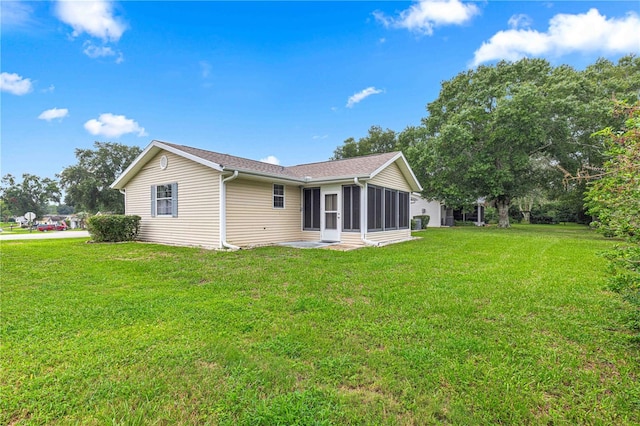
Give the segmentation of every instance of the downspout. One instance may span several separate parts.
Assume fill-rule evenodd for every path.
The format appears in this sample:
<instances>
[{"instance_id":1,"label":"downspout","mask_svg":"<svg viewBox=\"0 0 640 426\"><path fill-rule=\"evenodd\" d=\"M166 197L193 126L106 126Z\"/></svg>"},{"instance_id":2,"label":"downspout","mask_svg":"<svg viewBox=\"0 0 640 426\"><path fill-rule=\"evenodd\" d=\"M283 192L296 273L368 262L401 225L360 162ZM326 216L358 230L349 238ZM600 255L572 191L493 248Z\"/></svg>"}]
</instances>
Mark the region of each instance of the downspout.
<instances>
[{"instance_id":1,"label":"downspout","mask_svg":"<svg viewBox=\"0 0 640 426\"><path fill-rule=\"evenodd\" d=\"M226 248L239 251L240 247L231 244L226 241L226 183L237 178L239 173L236 169L233 174L226 178L222 179L221 184L220 214L220 240L222 248Z\"/></svg>"},{"instance_id":2,"label":"downspout","mask_svg":"<svg viewBox=\"0 0 640 426\"><path fill-rule=\"evenodd\" d=\"M366 239L366 209L361 207L360 212L360 222L361 226L360 227L361 239L365 244L373 246L380 246L380 242L376 242ZM358 177L354 177L354 183L361 188L361 195L360 199L362 207L367 205L363 202L366 194L365 191L365 185L359 182Z\"/></svg>"}]
</instances>

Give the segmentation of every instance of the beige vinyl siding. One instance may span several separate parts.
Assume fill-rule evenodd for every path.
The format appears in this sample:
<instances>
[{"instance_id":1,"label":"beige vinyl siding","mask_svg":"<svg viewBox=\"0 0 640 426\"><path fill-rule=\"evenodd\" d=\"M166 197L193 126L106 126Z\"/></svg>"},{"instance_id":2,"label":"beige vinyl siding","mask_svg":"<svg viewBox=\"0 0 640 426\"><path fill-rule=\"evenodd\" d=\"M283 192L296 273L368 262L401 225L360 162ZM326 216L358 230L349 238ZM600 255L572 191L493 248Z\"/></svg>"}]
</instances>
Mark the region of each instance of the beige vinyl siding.
<instances>
[{"instance_id":1,"label":"beige vinyl siding","mask_svg":"<svg viewBox=\"0 0 640 426\"><path fill-rule=\"evenodd\" d=\"M248 246L302 240L301 221L301 191L297 186L285 185L285 208L273 208L273 183L243 179L241 174L240 177L227 183L227 218L227 241L232 244L240 246Z\"/></svg>"},{"instance_id":2,"label":"beige vinyl siding","mask_svg":"<svg viewBox=\"0 0 640 426\"><path fill-rule=\"evenodd\" d=\"M402 241L407 240L411 238L411 231L408 229L402 229L400 230L394 230L375 232L371 232L367 233L367 239L371 241L382 243Z\"/></svg>"},{"instance_id":3,"label":"beige vinyl siding","mask_svg":"<svg viewBox=\"0 0 640 426\"><path fill-rule=\"evenodd\" d=\"M320 231L302 231L301 233L300 240L303 241L319 241L321 238Z\"/></svg>"},{"instance_id":4,"label":"beige vinyl siding","mask_svg":"<svg viewBox=\"0 0 640 426\"><path fill-rule=\"evenodd\" d=\"M394 189L411 192L411 188L396 163L390 165L369 181L370 184L385 187L390 189Z\"/></svg>"},{"instance_id":5,"label":"beige vinyl siding","mask_svg":"<svg viewBox=\"0 0 640 426\"><path fill-rule=\"evenodd\" d=\"M361 233L359 231L357 232L341 232L341 243L346 244L360 245L364 244L361 237Z\"/></svg>"},{"instance_id":6,"label":"beige vinyl siding","mask_svg":"<svg viewBox=\"0 0 640 426\"><path fill-rule=\"evenodd\" d=\"M174 245L195 246L210 248L219 248L219 207L220 173L212 169L171 153L162 151L150 160L126 186L126 213L138 215L142 218L139 237L140 240ZM174 183L178 183L178 217L162 216L151 217L151 186ZM160 159L163 154L167 156L168 164L165 170L160 169Z\"/></svg>"}]
</instances>

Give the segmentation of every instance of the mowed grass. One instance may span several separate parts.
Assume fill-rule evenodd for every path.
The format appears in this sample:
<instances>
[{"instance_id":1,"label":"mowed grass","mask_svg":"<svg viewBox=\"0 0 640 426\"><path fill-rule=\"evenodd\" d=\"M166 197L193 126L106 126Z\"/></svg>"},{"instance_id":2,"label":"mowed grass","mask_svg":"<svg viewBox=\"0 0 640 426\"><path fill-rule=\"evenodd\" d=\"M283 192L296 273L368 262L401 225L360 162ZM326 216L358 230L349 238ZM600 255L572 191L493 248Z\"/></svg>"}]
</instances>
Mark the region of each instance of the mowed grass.
<instances>
[{"instance_id":1,"label":"mowed grass","mask_svg":"<svg viewBox=\"0 0 640 426\"><path fill-rule=\"evenodd\" d=\"M510 229L480 228L431 229L414 234L422 239L380 248L368 248L347 252L270 247L238 252L219 252L136 243L88 244L84 240L2 241L0 424L243 424L247 425L296 424L636 424L640 423L639 343L626 324L632 308L606 289L606 261L597 254L613 244L585 228L570 226L529 226Z\"/></svg>"}]
</instances>

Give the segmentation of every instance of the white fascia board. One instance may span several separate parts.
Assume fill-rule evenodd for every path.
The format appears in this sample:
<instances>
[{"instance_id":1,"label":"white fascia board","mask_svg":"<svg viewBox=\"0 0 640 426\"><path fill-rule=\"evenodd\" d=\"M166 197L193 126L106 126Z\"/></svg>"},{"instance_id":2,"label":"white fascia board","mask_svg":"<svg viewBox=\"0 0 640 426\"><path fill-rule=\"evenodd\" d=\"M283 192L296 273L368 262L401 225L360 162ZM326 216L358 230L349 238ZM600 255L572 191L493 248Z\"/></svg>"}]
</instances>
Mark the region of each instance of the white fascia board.
<instances>
[{"instance_id":1,"label":"white fascia board","mask_svg":"<svg viewBox=\"0 0 640 426\"><path fill-rule=\"evenodd\" d=\"M318 178L312 178L308 180L304 180L304 183L309 184L313 184L322 183L326 184L330 183L334 183L353 182L354 178L357 178L361 180L369 180L370 176L366 174L360 175L354 175L334 176Z\"/></svg>"},{"instance_id":2,"label":"white fascia board","mask_svg":"<svg viewBox=\"0 0 640 426\"><path fill-rule=\"evenodd\" d=\"M393 163L399 161L399 166L402 172L412 188L413 191L421 191L423 189L402 152L398 152L397 154L381 166L371 174L371 178L375 177L376 175L389 166Z\"/></svg>"},{"instance_id":3,"label":"white fascia board","mask_svg":"<svg viewBox=\"0 0 640 426\"><path fill-rule=\"evenodd\" d=\"M279 174L265 173L241 168L227 167L223 167L223 171L227 172L231 172L238 171L241 175L241 177L246 178L252 180L265 181L276 182L274 183L294 184L298 185L305 182L304 180L297 178L284 176Z\"/></svg>"},{"instance_id":4,"label":"white fascia board","mask_svg":"<svg viewBox=\"0 0 640 426\"><path fill-rule=\"evenodd\" d=\"M141 169L158 150L152 141L133 162L122 172L110 186L110 188L115 189L122 189L132 176L129 175L134 174Z\"/></svg>"},{"instance_id":5,"label":"white fascia board","mask_svg":"<svg viewBox=\"0 0 640 426\"><path fill-rule=\"evenodd\" d=\"M218 164L193 155L165 144L154 139L143 151L109 187L113 189L122 189L131 178L160 151L164 150L193 161L222 172L222 167Z\"/></svg>"},{"instance_id":6,"label":"white fascia board","mask_svg":"<svg viewBox=\"0 0 640 426\"><path fill-rule=\"evenodd\" d=\"M202 158L194 155L173 147L165 144L159 141L154 140L152 143L162 149L200 164L218 171L223 171L223 167L219 164Z\"/></svg>"}]
</instances>

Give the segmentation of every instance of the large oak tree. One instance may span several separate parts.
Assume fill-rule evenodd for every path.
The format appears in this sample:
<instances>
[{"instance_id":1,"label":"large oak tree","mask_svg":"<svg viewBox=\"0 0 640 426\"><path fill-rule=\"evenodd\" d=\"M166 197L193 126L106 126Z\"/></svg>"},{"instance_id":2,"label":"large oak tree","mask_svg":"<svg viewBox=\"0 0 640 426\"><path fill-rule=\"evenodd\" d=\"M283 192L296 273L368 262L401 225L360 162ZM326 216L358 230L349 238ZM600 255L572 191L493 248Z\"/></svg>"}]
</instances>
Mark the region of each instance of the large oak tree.
<instances>
[{"instance_id":1,"label":"large oak tree","mask_svg":"<svg viewBox=\"0 0 640 426\"><path fill-rule=\"evenodd\" d=\"M425 193L437 196L449 204L456 205L483 197L495 202L499 215L499 227L509 227L508 208L516 197L525 197L536 191L557 187L563 176L558 167L571 170L600 166L604 158L604 146L590 137L594 130L610 124L613 98L617 94L633 99L640 87L640 60L631 56L621 59L617 65L602 59L581 72L565 65L554 68L544 59L525 59L515 62L503 61L491 66L483 66L463 72L443 84L438 98L427 106L429 114L423 121L429 136L423 167L427 168L428 177L423 183Z\"/></svg>"},{"instance_id":2,"label":"large oak tree","mask_svg":"<svg viewBox=\"0 0 640 426\"><path fill-rule=\"evenodd\" d=\"M66 191L65 203L74 207L76 211L124 213L124 198L117 190L112 189L108 186L125 170L142 151L139 147L109 142L94 142L94 149L76 149L75 153L78 163L63 170L59 175L61 184Z\"/></svg>"}]
</instances>

